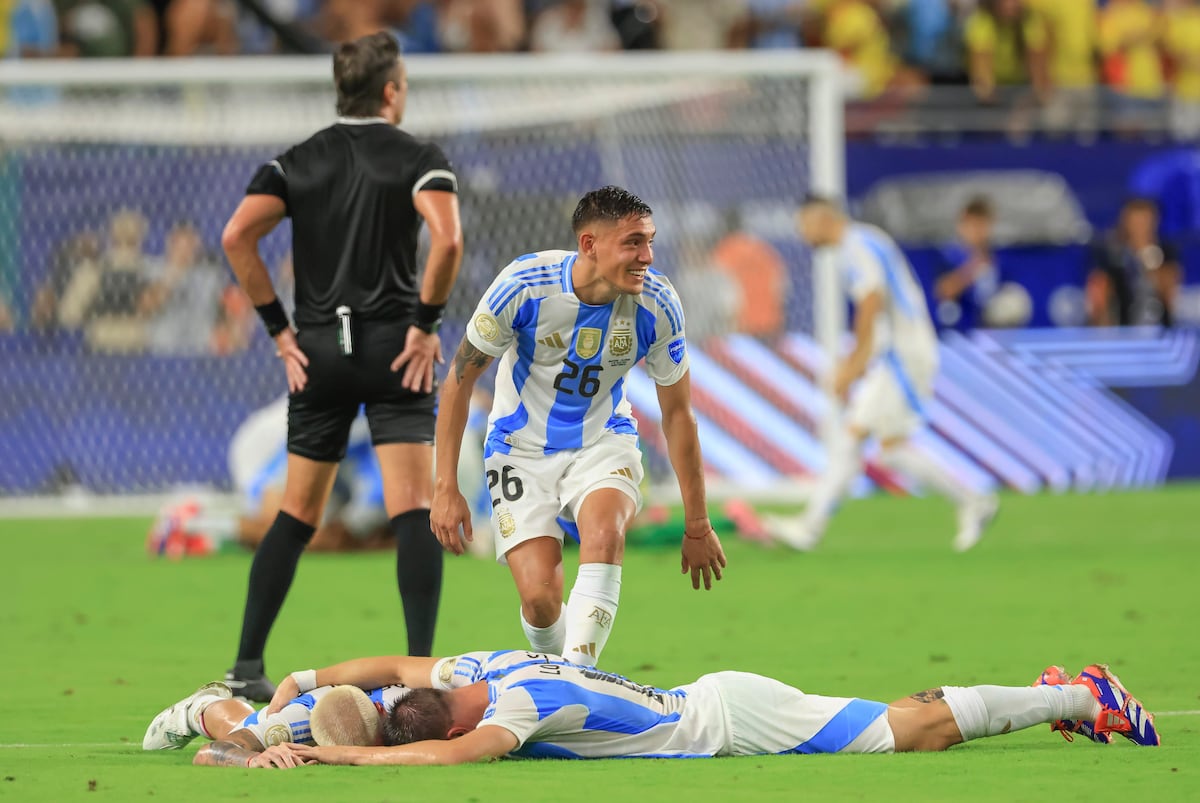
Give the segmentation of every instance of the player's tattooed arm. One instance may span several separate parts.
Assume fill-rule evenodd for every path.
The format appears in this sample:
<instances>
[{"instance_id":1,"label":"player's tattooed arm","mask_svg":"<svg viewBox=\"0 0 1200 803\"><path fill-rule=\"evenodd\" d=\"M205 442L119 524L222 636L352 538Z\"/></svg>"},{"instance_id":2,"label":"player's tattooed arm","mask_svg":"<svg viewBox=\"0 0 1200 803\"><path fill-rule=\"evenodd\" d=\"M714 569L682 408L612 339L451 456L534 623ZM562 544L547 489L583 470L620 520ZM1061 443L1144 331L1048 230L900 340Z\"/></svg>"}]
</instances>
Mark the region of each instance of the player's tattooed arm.
<instances>
[{"instance_id":1,"label":"player's tattooed arm","mask_svg":"<svg viewBox=\"0 0 1200 803\"><path fill-rule=\"evenodd\" d=\"M251 759L258 755L260 751L250 749L230 741L220 740L204 746L196 755L193 762L196 766L247 767Z\"/></svg>"},{"instance_id":2,"label":"player's tattooed arm","mask_svg":"<svg viewBox=\"0 0 1200 803\"><path fill-rule=\"evenodd\" d=\"M944 698L944 692L942 688L933 688L911 695L911 699L915 700L922 703L930 703L935 702Z\"/></svg>"},{"instance_id":3,"label":"player's tattooed arm","mask_svg":"<svg viewBox=\"0 0 1200 803\"><path fill-rule=\"evenodd\" d=\"M487 367L493 358L477 348L464 336L455 357L454 364L456 381L461 383L468 367L476 368L480 372Z\"/></svg>"},{"instance_id":4,"label":"player's tattooed arm","mask_svg":"<svg viewBox=\"0 0 1200 803\"><path fill-rule=\"evenodd\" d=\"M247 729L241 729L228 734L225 738L206 745L195 756L193 763L199 766L223 766L246 767L251 759L262 752L263 746L253 732Z\"/></svg>"}]
</instances>

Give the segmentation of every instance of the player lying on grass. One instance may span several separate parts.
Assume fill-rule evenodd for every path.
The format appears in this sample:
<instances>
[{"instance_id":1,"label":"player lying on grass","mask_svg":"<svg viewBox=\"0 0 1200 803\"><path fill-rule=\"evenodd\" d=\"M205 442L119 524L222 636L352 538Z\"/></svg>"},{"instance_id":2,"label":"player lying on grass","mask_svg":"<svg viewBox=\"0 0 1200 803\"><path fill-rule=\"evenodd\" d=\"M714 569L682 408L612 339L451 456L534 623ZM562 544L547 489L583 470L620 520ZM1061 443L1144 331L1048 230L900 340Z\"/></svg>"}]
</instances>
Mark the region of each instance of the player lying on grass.
<instances>
[{"instance_id":1,"label":"player lying on grass","mask_svg":"<svg viewBox=\"0 0 1200 803\"><path fill-rule=\"evenodd\" d=\"M283 744L313 744L318 738L322 744L382 744L382 726L387 711L411 689L396 684L365 691L358 689L319 687L284 702L275 712L257 711L241 699L231 699L231 688L223 682L211 682L162 712L153 720L144 737L144 750L165 750L180 749L201 735L213 740L196 754L194 761L197 765L271 768L295 766L294 753ZM313 719L312 712L318 702L323 703L320 723Z\"/></svg>"},{"instance_id":2,"label":"player lying on grass","mask_svg":"<svg viewBox=\"0 0 1200 803\"><path fill-rule=\"evenodd\" d=\"M672 689L655 688L551 655L502 650L443 659L393 658L359 659L315 672L311 682L371 687L397 682L434 687L414 690L392 705L383 728L384 746L287 746L297 763L356 764L458 764L505 756L560 758L702 757L798 753L939 751L969 740L1008 733L1046 722L1071 739L1074 732L1107 744L1115 732L1142 746L1160 743L1151 716L1103 664L1090 665L1075 679L1056 666L1044 671L1032 687L977 686L933 688L890 703L806 694L776 680L744 672L720 672ZM325 715L318 703L313 721ZM296 688L291 678L280 686Z\"/></svg>"}]
</instances>

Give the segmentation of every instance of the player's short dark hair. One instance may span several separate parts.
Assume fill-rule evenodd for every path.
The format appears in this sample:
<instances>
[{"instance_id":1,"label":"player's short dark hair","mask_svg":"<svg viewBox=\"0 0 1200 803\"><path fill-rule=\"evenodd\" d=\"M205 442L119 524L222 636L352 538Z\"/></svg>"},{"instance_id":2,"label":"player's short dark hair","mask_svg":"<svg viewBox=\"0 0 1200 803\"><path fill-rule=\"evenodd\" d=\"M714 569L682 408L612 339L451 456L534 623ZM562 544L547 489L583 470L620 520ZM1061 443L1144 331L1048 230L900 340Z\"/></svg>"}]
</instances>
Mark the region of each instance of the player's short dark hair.
<instances>
[{"instance_id":1,"label":"player's short dark hair","mask_svg":"<svg viewBox=\"0 0 1200 803\"><path fill-rule=\"evenodd\" d=\"M968 200L961 212L962 217L971 217L991 219L994 218L994 207L990 199L985 196L974 196Z\"/></svg>"},{"instance_id":2,"label":"player's short dark hair","mask_svg":"<svg viewBox=\"0 0 1200 803\"><path fill-rule=\"evenodd\" d=\"M1143 211L1157 214L1159 211L1159 204L1152 198L1144 196L1134 196L1127 199L1122 206L1122 212L1135 211Z\"/></svg>"},{"instance_id":3,"label":"player's short dark hair","mask_svg":"<svg viewBox=\"0 0 1200 803\"><path fill-rule=\"evenodd\" d=\"M813 192L805 194L799 206L801 210L813 207L821 207L836 212L841 212L842 206L839 200L831 196Z\"/></svg>"},{"instance_id":4,"label":"player's short dark hair","mask_svg":"<svg viewBox=\"0 0 1200 803\"><path fill-rule=\"evenodd\" d=\"M333 60L334 80L337 92L337 113L342 116L359 117L369 117L377 115L383 102L383 92L387 83L399 80L399 65L400 51L398 42L392 34L382 31L344 43L336 50Z\"/></svg>"},{"instance_id":5,"label":"player's short dark hair","mask_svg":"<svg viewBox=\"0 0 1200 803\"><path fill-rule=\"evenodd\" d=\"M435 689L414 689L394 704L383 721L383 741L386 746L399 745L428 740L445 740L453 721L449 701L449 692Z\"/></svg>"},{"instance_id":6,"label":"player's short dark hair","mask_svg":"<svg viewBox=\"0 0 1200 803\"><path fill-rule=\"evenodd\" d=\"M651 207L635 195L620 187L609 185L589 192L580 200L572 216L573 230L577 233L585 226L593 222L601 220L613 222L619 221L631 216L643 218L653 214Z\"/></svg>"}]
</instances>

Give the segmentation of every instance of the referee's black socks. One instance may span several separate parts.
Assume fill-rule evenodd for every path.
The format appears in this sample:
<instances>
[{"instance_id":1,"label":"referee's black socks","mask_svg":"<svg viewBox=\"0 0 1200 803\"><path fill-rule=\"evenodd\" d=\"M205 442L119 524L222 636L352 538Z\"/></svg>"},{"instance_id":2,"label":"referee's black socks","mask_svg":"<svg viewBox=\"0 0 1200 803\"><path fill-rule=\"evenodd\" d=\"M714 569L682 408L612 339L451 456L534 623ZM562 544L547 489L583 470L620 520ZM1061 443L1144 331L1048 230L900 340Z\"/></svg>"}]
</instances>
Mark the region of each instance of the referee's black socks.
<instances>
[{"instance_id":1,"label":"referee's black socks","mask_svg":"<svg viewBox=\"0 0 1200 803\"><path fill-rule=\"evenodd\" d=\"M429 509L417 509L392 517L390 526L397 543L396 575L405 615L409 656L427 656L431 655L443 574L443 548L431 531Z\"/></svg>"},{"instance_id":2,"label":"referee's black socks","mask_svg":"<svg viewBox=\"0 0 1200 803\"><path fill-rule=\"evenodd\" d=\"M290 588L300 557L316 529L281 510L255 553L250 573L248 590L238 654L238 665L244 666L253 662L261 663L267 638Z\"/></svg>"}]
</instances>

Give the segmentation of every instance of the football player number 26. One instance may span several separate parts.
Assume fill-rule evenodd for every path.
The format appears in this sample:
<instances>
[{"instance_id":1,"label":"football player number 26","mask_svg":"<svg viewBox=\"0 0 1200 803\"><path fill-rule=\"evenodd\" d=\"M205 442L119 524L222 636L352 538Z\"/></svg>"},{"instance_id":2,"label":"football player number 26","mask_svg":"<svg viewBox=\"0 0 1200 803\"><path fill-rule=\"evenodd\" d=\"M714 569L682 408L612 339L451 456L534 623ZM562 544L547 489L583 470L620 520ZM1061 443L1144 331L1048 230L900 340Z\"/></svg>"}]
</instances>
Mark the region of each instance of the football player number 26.
<instances>
[{"instance_id":1,"label":"football player number 26","mask_svg":"<svg viewBox=\"0 0 1200 803\"><path fill-rule=\"evenodd\" d=\"M493 501L493 507L500 503L500 496L496 494L496 487L500 485L500 492L505 500L512 502L520 499L523 495L523 484L519 477L512 473L513 466L504 465L500 471L492 470L487 470L487 477L489 489L492 493Z\"/></svg>"},{"instance_id":2,"label":"football player number 26","mask_svg":"<svg viewBox=\"0 0 1200 803\"><path fill-rule=\"evenodd\" d=\"M581 366L568 358L564 363L562 372L555 377L554 388L559 391L571 395L578 394L585 398L591 398L599 392L600 386L599 374L603 367L602 365ZM576 387L572 388L569 383L573 383Z\"/></svg>"}]
</instances>

